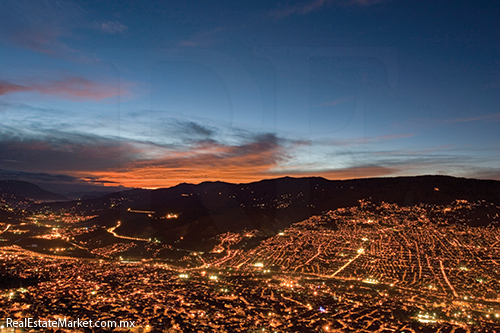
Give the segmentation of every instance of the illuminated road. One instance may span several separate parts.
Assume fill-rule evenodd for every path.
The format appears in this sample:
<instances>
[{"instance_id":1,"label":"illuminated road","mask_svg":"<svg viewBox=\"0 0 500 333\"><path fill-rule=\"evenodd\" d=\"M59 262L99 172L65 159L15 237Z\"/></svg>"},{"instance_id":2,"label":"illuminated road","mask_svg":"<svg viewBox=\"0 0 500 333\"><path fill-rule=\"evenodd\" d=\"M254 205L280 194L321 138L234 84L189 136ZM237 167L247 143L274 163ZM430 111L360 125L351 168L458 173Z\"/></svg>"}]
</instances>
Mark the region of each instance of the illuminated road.
<instances>
[{"instance_id":1,"label":"illuminated road","mask_svg":"<svg viewBox=\"0 0 500 333\"><path fill-rule=\"evenodd\" d=\"M241 252L241 250L228 250L226 256L217 261L212 264L214 266L219 266L231 259ZM205 265L201 266L204 267L205 267Z\"/></svg>"},{"instance_id":2,"label":"illuminated road","mask_svg":"<svg viewBox=\"0 0 500 333\"><path fill-rule=\"evenodd\" d=\"M82 246L73 242L68 241L68 242L76 247L81 249L84 250L88 251L88 248Z\"/></svg>"},{"instance_id":3,"label":"illuminated road","mask_svg":"<svg viewBox=\"0 0 500 333\"><path fill-rule=\"evenodd\" d=\"M322 252L321 249L323 245L324 244L320 244L318 247L317 253L306 261L304 264L297 266L294 270L294 271L298 271L296 270L301 267L306 266L312 261L316 258L321 255Z\"/></svg>"},{"instance_id":4,"label":"illuminated road","mask_svg":"<svg viewBox=\"0 0 500 333\"><path fill-rule=\"evenodd\" d=\"M117 227L118 228L121 224L120 220L115 227L112 227L106 230L114 236L114 237L124 239L138 241L142 241L147 242L150 240L141 238L131 237L119 235L114 231Z\"/></svg>"},{"instance_id":5,"label":"illuminated road","mask_svg":"<svg viewBox=\"0 0 500 333\"><path fill-rule=\"evenodd\" d=\"M454 288L451 283L447 277L446 273L445 272L444 266L442 261L440 259L440 267L444 278L449 287L452 291L454 295L454 296L458 298L459 296L456 292Z\"/></svg>"},{"instance_id":6,"label":"illuminated road","mask_svg":"<svg viewBox=\"0 0 500 333\"><path fill-rule=\"evenodd\" d=\"M7 231L11 226L9 223L6 228L2 231L0 233L1 234Z\"/></svg>"},{"instance_id":7,"label":"illuminated road","mask_svg":"<svg viewBox=\"0 0 500 333\"><path fill-rule=\"evenodd\" d=\"M363 254L364 254L364 250L365 249L361 248L358 250L358 254L355 257L350 260L344 265L331 275L330 277L334 277L348 266L359 257Z\"/></svg>"}]
</instances>

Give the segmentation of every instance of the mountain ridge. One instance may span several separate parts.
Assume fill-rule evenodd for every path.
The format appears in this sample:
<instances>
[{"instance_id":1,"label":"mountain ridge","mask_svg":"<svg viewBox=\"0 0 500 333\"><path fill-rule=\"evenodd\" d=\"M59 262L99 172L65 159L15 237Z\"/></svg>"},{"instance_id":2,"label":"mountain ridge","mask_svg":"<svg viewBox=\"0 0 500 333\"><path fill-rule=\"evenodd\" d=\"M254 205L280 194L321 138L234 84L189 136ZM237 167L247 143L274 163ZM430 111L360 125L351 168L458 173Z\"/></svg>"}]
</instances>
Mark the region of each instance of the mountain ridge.
<instances>
[{"instance_id":1,"label":"mountain ridge","mask_svg":"<svg viewBox=\"0 0 500 333\"><path fill-rule=\"evenodd\" d=\"M23 197L29 199L36 201L48 201L69 200L63 196L46 190L35 184L26 181L14 180L0 180L0 192L9 192Z\"/></svg>"},{"instance_id":2,"label":"mountain ridge","mask_svg":"<svg viewBox=\"0 0 500 333\"><path fill-rule=\"evenodd\" d=\"M114 193L93 199L37 204L31 206L31 210L70 211L85 215L99 216L88 222L110 227L114 226L120 221L119 233L127 236L146 238L156 237L165 243L181 242L186 248L222 233L257 229L267 235L272 235L294 223L333 209L357 206L361 200L369 200L375 204L386 202L407 206L418 204L446 205L458 200L478 201L483 200L500 205L500 181L467 179L448 176L427 176L384 178L371 178L344 180L329 180L319 177L309 177L299 178L285 177L249 183L204 182L199 184L179 184L173 187L150 190L144 189L135 189ZM475 221L479 226L489 221Z\"/></svg>"}]
</instances>

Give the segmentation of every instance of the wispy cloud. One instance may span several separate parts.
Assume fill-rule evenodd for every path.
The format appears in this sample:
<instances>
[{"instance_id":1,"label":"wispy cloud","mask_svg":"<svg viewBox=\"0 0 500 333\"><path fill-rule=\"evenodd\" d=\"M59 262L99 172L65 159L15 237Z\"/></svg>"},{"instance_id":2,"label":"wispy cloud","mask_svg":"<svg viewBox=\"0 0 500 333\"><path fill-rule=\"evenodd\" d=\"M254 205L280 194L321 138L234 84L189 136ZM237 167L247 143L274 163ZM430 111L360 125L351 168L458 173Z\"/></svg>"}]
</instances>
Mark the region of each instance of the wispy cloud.
<instances>
[{"instance_id":1,"label":"wispy cloud","mask_svg":"<svg viewBox=\"0 0 500 333\"><path fill-rule=\"evenodd\" d=\"M396 174L399 170L396 168L374 165L361 165L352 167L333 169L325 169L309 170L297 168L293 169L285 169L269 172L269 175L278 176L290 175L304 177L320 176L329 179L343 179L364 178L388 176Z\"/></svg>"},{"instance_id":2,"label":"wispy cloud","mask_svg":"<svg viewBox=\"0 0 500 333\"><path fill-rule=\"evenodd\" d=\"M97 182L115 182L129 186L170 186L184 181L199 182L205 180L217 180L240 181L244 179L258 180L263 178L266 173L288 157L287 150L293 141L282 139L273 134L267 134L240 136L240 142L229 144L205 137L200 139L186 138L176 144L162 145L149 142L125 141L120 138L105 138L97 136L51 131L45 131L31 137L25 133L17 133L9 128L0 131L0 155L3 159L0 163L0 168L11 169L27 172L57 173L84 179L91 176ZM196 123L184 123L178 126L183 130L192 131L204 135L209 135L213 132Z\"/></svg>"},{"instance_id":3,"label":"wispy cloud","mask_svg":"<svg viewBox=\"0 0 500 333\"><path fill-rule=\"evenodd\" d=\"M118 21L106 21L99 24L98 25L99 29L105 32L112 34L120 33L124 32L127 28L128 27Z\"/></svg>"},{"instance_id":4,"label":"wispy cloud","mask_svg":"<svg viewBox=\"0 0 500 333\"><path fill-rule=\"evenodd\" d=\"M315 0L307 3L303 3L291 6L288 6L284 8L275 10L270 12L269 15L275 18L278 19L293 15L302 15L307 14L311 12L316 11L323 7L323 6L330 1L324 0Z\"/></svg>"},{"instance_id":5,"label":"wispy cloud","mask_svg":"<svg viewBox=\"0 0 500 333\"><path fill-rule=\"evenodd\" d=\"M207 47L212 46L217 43L218 39L216 35L225 30L219 27L208 31L204 31L194 34L187 39L179 42L179 46L184 47Z\"/></svg>"},{"instance_id":6,"label":"wispy cloud","mask_svg":"<svg viewBox=\"0 0 500 333\"><path fill-rule=\"evenodd\" d=\"M427 128L431 127L447 125L461 123L484 122L500 122L500 113L494 113L490 114L477 115L470 117L442 118L414 118L405 123L401 123L396 125L407 127L409 126L421 128Z\"/></svg>"},{"instance_id":7,"label":"wispy cloud","mask_svg":"<svg viewBox=\"0 0 500 333\"><path fill-rule=\"evenodd\" d=\"M50 81L46 81L42 83L34 83L20 84L3 81L0 81L0 96L8 94L24 92L37 92L46 95L51 95L71 100L88 100L99 101L118 96L130 96L130 92L127 87L121 88L108 84L92 81L79 77L69 77L60 80Z\"/></svg>"},{"instance_id":8,"label":"wispy cloud","mask_svg":"<svg viewBox=\"0 0 500 333\"><path fill-rule=\"evenodd\" d=\"M84 14L83 9L76 3L72 1L52 0L54 1L39 1L17 0L15 1L4 1L0 2L0 39L11 42L26 48L45 53L55 53L70 49L61 40L62 37L68 36L73 27L81 24Z\"/></svg>"},{"instance_id":9,"label":"wispy cloud","mask_svg":"<svg viewBox=\"0 0 500 333\"><path fill-rule=\"evenodd\" d=\"M311 160L305 163L289 163L285 166L281 165L268 172L273 175L320 176L331 179L342 179L410 175L433 174L446 174L457 175L476 163L482 164L491 162L465 155L461 150L450 150L450 146L438 146L417 150L406 150L402 149L390 150L360 150L353 146L352 140L335 144L336 150L329 152L318 161ZM384 136L369 138L373 140L396 139L399 135ZM330 160L330 167L328 164L325 160ZM364 142L361 138L357 143Z\"/></svg>"},{"instance_id":10,"label":"wispy cloud","mask_svg":"<svg viewBox=\"0 0 500 333\"><path fill-rule=\"evenodd\" d=\"M90 170L103 170L118 167L124 163L142 157L142 150L130 142L112 138L106 138L93 135L58 132L57 130L45 131L37 134L15 131L8 129L0 129L0 155L3 159L0 163L0 168L15 168L21 171L71 174L72 172ZM5 160L16 161L15 165Z\"/></svg>"},{"instance_id":11,"label":"wispy cloud","mask_svg":"<svg viewBox=\"0 0 500 333\"><path fill-rule=\"evenodd\" d=\"M472 167L474 168L467 169L460 175L469 178L485 179L500 180L500 167L487 167L489 168L481 167Z\"/></svg>"},{"instance_id":12,"label":"wispy cloud","mask_svg":"<svg viewBox=\"0 0 500 333\"><path fill-rule=\"evenodd\" d=\"M32 112L31 111L42 113L46 115L47 114L56 114L61 115L65 112L64 111L57 109L38 106L30 105L23 103L13 103L0 101L0 112L4 112L10 110L20 110ZM0 87L1 85L1 80L0 82ZM0 91L0 96L2 95Z\"/></svg>"},{"instance_id":13,"label":"wispy cloud","mask_svg":"<svg viewBox=\"0 0 500 333\"><path fill-rule=\"evenodd\" d=\"M55 182L59 183L61 182L68 183L72 183L79 180L78 178L66 175L56 174L40 173L17 171L2 169L0 169L0 179L5 180L19 180L41 182Z\"/></svg>"},{"instance_id":14,"label":"wispy cloud","mask_svg":"<svg viewBox=\"0 0 500 333\"><path fill-rule=\"evenodd\" d=\"M491 121L496 122L500 121L500 113L494 113L496 114L492 114L477 116L473 117L459 118L449 119L445 122L453 123L462 122L468 122L487 121Z\"/></svg>"},{"instance_id":15,"label":"wispy cloud","mask_svg":"<svg viewBox=\"0 0 500 333\"><path fill-rule=\"evenodd\" d=\"M26 181L38 185L44 189L65 195L66 194L80 192L84 193L93 191L98 192L105 192L120 191L126 189L124 187L109 181L102 181L90 178L82 178L61 174L53 174L38 172L27 172L4 169L0 169L0 180L13 180Z\"/></svg>"},{"instance_id":16,"label":"wispy cloud","mask_svg":"<svg viewBox=\"0 0 500 333\"><path fill-rule=\"evenodd\" d=\"M220 180L236 182L259 180L267 176L269 178L268 172L277 166L282 161L288 158L286 145L287 143L273 134L263 134L254 136L251 140L235 144L226 144L212 140L200 141L186 149L170 150L165 150L163 156L152 159L135 160L116 168L90 173L100 179L123 182L127 186L140 186L153 187L174 185L180 182L192 182L197 183L207 180Z\"/></svg>"},{"instance_id":17,"label":"wispy cloud","mask_svg":"<svg viewBox=\"0 0 500 333\"><path fill-rule=\"evenodd\" d=\"M317 106L335 106L348 102L354 101L356 98L356 96L348 96L344 97L338 98L332 101L320 104Z\"/></svg>"},{"instance_id":18,"label":"wispy cloud","mask_svg":"<svg viewBox=\"0 0 500 333\"><path fill-rule=\"evenodd\" d=\"M372 5L383 2L388 0L312 0L314 1L305 2L273 10L267 14L275 19L279 19L294 15L305 15L320 10L324 7L328 5L354 6L365 6Z\"/></svg>"},{"instance_id":19,"label":"wispy cloud","mask_svg":"<svg viewBox=\"0 0 500 333\"><path fill-rule=\"evenodd\" d=\"M0 1L0 41L6 43L59 58L68 59L73 61L84 62L94 61L93 55L82 50L74 48L72 41L81 37L82 31L96 29L109 34L121 34L129 28L118 20L91 21L89 13L77 1L71 0L32 1L28 0L13 0L11 1Z\"/></svg>"},{"instance_id":20,"label":"wispy cloud","mask_svg":"<svg viewBox=\"0 0 500 333\"><path fill-rule=\"evenodd\" d=\"M269 132L258 134L242 131L235 131L229 137L219 129L210 127L191 121L173 119L169 128L173 139L166 143L152 142L84 134L66 133L39 127L37 134L33 134L37 128L33 128L31 132L20 133L14 128L0 127L0 168L25 172L69 175L87 182L107 184L119 184L129 187L167 187L183 182L197 183L209 180L219 180L240 183L287 175L304 176L321 176L332 179L341 179L420 174L447 174L458 175L472 166L484 167L495 162L490 160L485 161L446 146L430 147L419 150L360 150L356 145L409 137L413 134L397 134L347 140L337 140L322 142L288 139ZM323 144L323 156L299 156L306 146L313 146ZM485 176L495 176L496 170L482 170Z\"/></svg>"},{"instance_id":21,"label":"wispy cloud","mask_svg":"<svg viewBox=\"0 0 500 333\"><path fill-rule=\"evenodd\" d=\"M193 121L175 121L176 133L197 139L201 137L204 138L209 137L213 135L215 131L209 127L201 125Z\"/></svg>"},{"instance_id":22,"label":"wispy cloud","mask_svg":"<svg viewBox=\"0 0 500 333\"><path fill-rule=\"evenodd\" d=\"M412 137L415 135L412 133L400 133L398 134L392 134L373 137L363 137L348 139L336 139L324 140L315 142L319 144L332 146L339 147L353 146L370 144L382 142L386 141L402 139Z\"/></svg>"}]
</instances>

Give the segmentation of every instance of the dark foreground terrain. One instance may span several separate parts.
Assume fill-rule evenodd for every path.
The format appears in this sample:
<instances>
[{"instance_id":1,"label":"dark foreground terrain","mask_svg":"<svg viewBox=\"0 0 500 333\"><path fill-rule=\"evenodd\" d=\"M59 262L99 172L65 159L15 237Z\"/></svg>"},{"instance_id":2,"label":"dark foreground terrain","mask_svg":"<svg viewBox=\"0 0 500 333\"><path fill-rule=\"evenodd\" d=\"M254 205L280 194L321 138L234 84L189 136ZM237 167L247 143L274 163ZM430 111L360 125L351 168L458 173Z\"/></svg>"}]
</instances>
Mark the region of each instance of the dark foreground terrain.
<instances>
[{"instance_id":1,"label":"dark foreground terrain","mask_svg":"<svg viewBox=\"0 0 500 333\"><path fill-rule=\"evenodd\" d=\"M15 193L1 206L5 218L0 227L0 319L13 318L120 320L134 320L138 326L130 331L199 332L500 332L500 244L498 182L457 179L449 177L416 177L405 183L401 178L385 184L380 180L333 182L322 179L285 179L240 185L217 183L186 185L155 191L134 190L94 199L53 203L37 203L28 198L16 202Z\"/></svg>"}]
</instances>

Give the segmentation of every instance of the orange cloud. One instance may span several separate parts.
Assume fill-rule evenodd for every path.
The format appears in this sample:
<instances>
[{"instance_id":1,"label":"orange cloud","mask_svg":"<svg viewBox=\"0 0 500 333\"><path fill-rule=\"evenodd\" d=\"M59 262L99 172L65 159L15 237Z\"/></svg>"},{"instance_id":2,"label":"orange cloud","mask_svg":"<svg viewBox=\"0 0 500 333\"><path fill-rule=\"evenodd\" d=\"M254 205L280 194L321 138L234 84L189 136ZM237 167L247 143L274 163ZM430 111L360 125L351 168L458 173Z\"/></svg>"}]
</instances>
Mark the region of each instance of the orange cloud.
<instances>
[{"instance_id":1,"label":"orange cloud","mask_svg":"<svg viewBox=\"0 0 500 333\"><path fill-rule=\"evenodd\" d=\"M14 161L26 172L39 172L63 174L82 181L102 184L106 186L121 185L128 187L143 187L152 188L172 186L183 182L198 183L205 181L223 181L235 183L244 183L288 175L301 177L310 176L320 176L330 179L343 179L387 176L398 172L398 169L379 166L366 166L338 169L310 170L318 165L297 165L286 168L293 160L294 147L310 144L306 142L281 139L273 134L268 134L245 137L246 141L236 144L226 144L210 139L186 142L182 145L161 146L143 142L122 142L90 136L71 135L62 133L59 137L53 137L46 141L38 139L28 140L20 140L16 138L7 138L0 142L0 157Z\"/></svg>"},{"instance_id":2,"label":"orange cloud","mask_svg":"<svg viewBox=\"0 0 500 333\"><path fill-rule=\"evenodd\" d=\"M278 143L278 139L273 135L267 135L258 138L255 142L232 146L210 141L201 143L196 147L188 151L169 152L167 156L156 159L127 162L121 167L110 170L92 172L91 175L97 179L130 187L143 187L152 188L172 186L182 182L195 183L206 181L223 181L235 183L243 183L278 177L287 175L303 177L310 176L319 176L331 179L345 179L387 176L396 173L397 169L378 166L368 166L312 171L296 168L284 169L279 166L289 158L286 152L289 149ZM78 175L83 178L83 173Z\"/></svg>"},{"instance_id":3,"label":"orange cloud","mask_svg":"<svg viewBox=\"0 0 500 333\"><path fill-rule=\"evenodd\" d=\"M210 158L205 159L199 158L191 160L183 166L173 167L159 165L155 166L142 166L138 165L121 171L105 172L94 172L93 176L110 183L131 187L156 188L173 186L182 182L193 183L199 183L205 181L222 181L234 183L245 183L284 176L305 177L321 177L338 180L360 178L380 177L393 175L397 173L398 169L377 166L365 167L357 167L333 170L303 171L284 171L276 172L270 171L277 166L272 163L252 164L254 157L246 157L231 160L224 163L216 163Z\"/></svg>"},{"instance_id":4,"label":"orange cloud","mask_svg":"<svg viewBox=\"0 0 500 333\"><path fill-rule=\"evenodd\" d=\"M89 174L99 179L119 183L125 186L144 187L160 187L171 186L183 182L198 183L204 181L214 181L219 180L231 182L243 182L259 180L274 177L268 172L278 166L280 162L287 158L284 147L279 144L277 138L271 134L258 137L255 141L239 145L225 145L211 141L206 141L187 151L167 151L166 156L156 159L127 162L121 167L106 171L96 171ZM83 176L83 172L78 175Z\"/></svg>"},{"instance_id":5,"label":"orange cloud","mask_svg":"<svg viewBox=\"0 0 500 333\"><path fill-rule=\"evenodd\" d=\"M117 96L130 95L128 88L119 88L113 85L95 82L79 77L70 77L65 79L61 80L35 84L23 85L2 81L0 81L0 95L23 92L37 92L41 94L52 95L72 100L88 100L99 101Z\"/></svg>"}]
</instances>

